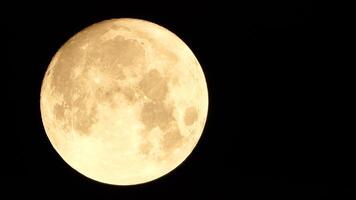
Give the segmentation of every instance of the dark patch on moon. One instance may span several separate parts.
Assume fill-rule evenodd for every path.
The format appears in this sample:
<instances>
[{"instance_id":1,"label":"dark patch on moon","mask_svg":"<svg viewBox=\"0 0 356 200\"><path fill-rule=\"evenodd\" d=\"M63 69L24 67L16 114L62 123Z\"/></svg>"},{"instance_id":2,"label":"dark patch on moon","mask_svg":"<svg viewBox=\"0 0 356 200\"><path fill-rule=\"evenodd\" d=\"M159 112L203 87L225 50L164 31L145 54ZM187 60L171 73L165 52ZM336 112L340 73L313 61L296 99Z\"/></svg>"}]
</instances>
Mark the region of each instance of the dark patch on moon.
<instances>
[{"instance_id":1,"label":"dark patch on moon","mask_svg":"<svg viewBox=\"0 0 356 200\"><path fill-rule=\"evenodd\" d=\"M146 33L148 32L144 32L137 30L135 32L139 37L147 39L149 42L149 43L157 54L157 56L163 57L161 58L166 61L168 65L173 65L177 63L179 59L178 56L165 46L158 40L150 35Z\"/></svg>"},{"instance_id":2,"label":"dark patch on moon","mask_svg":"<svg viewBox=\"0 0 356 200\"><path fill-rule=\"evenodd\" d=\"M168 92L167 82L166 78L162 77L158 70L154 69L152 69L146 74L140 82L139 85L141 89L147 97L155 101L163 101L165 98Z\"/></svg>"},{"instance_id":3,"label":"dark patch on moon","mask_svg":"<svg viewBox=\"0 0 356 200\"><path fill-rule=\"evenodd\" d=\"M176 147L180 144L183 137L180 133L179 127L178 126L176 122L175 122L171 125L170 129L167 130L163 138L162 145L162 146L165 151L165 152L170 153Z\"/></svg>"},{"instance_id":4,"label":"dark patch on moon","mask_svg":"<svg viewBox=\"0 0 356 200\"><path fill-rule=\"evenodd\" d=\"M117 70L120 70L120 67L124 67L128 66L133 67L138 64L145 62L145 52L143 48L138 41L130 39L126 39L121 36L116 36L115 38L102 42L95 43L92 47L88 52L89 57L94 58L98 61L97 66L103 68L107 68L103 70L111 73L117 73Z\"/></svg>"},{"instance_id":5,"label":"dark patch on moon","mask_svg":"<svg viewBox=\"0 0 356 200\"><path fill-rule=\"evenodd\" d=\"M135 91L134 89L130 87L125 87L127 88L123 88L121 92L122 92L127 100L132 103L136 102L137 98L135 95Z\"/></svg>"},{"instance_id":6,"label":"dark patch on moon","mask_svg":"<svg viewBox=\"0 0 356 200\"><path fill-rule=\"evenodd\" d=\"M173 105L168 105L163 101L166 99L168 92L168 88L167 84L169 80L168 78L162 76L157 69L153 69L144 75L143 79L140 81L139 86L142 91L149 99L149 101L144 103L143 107L141 111L141 122L145 125L145 129L143 133L143 137L147 137L149 131L156 127L160 129L164 135L160 144L162 148L164 153L159 156L159 160L165 160L169 155L180 143L183 138L181 134L175 118L174 119L173 112L174 108ZM152 147L152 144L143 143L140 148L141 152L145 155L149 153Z\"/></svg>"},{"instance_id":7,"label":"dark patch on moon","mask_svg":"<svg viewBox=\"0 0 356 200\"><path fill-rule=\"evenodd\" d=\"M53 110L56 120L62 121L64 117L64 113L65 113L64 105L57 104L54 106L54 110Z\"/></svg>"},{"instance_id":8,"label":"dark patch on moon","mask_svg":"<svg viewBox=\"0 0 356 200\"><path fill-rule=\"evenodd\" d=\"M77 82L71 78L73 72L73 68L79 63L78 58L82 56L81 54L72 49L72 47L69 47L64 49L56 64L53 68L53 79L51 83L51 88L53 88L56 93L63 95L65 103L69 103L72 99L73 89L74 89Z\"/></svg>"},{"instance_id":9,"label":"dark patch on moon","mask_svg":"<svg viewBox=\"0 0 356 200\"><path fill-rule=\"evenodd\" d=\"M159 127L163 130L164 130L169 127L169 122L170 122L174 119L172 113L173 109L171 107L167 107L161 102L157 102L155 103L145 103L142 109L141 114L141 119L145 126L147 130L150 130L158 126Z\"/></svg>"},{"instance_id":10,"label":"dark patch on moon","mask_svg":"<svg viewBox=\"0 0 356 200\"><path fill-rule=\"evenodd\" d=\"M185 125L189 126L193 124L196 121L198 117L198 115L197 111L195 107L190 107L186 108L184 117L184 121Z\"/></svg>"},{"instance_id":11,"label":"dark patch on moon","mask_svg":"<svg viewBox=\"0 0 356 200\"><path fill-rule=\"evenodd\" d=\"M111 103L115 102L114 99L115 94L120 92L121 90L121 88L120 87L110 88L109 89L102 87L100 87L95 90L95 98L101 103L107 103L111 104ZM114 104L113 107L114 109Z\"/></svg>"},{"instance_id":12,"label":"dark patch on moon","mask_svg":"<svg viewBox=\"0 0 356 200\"><path fill-rule=\"evenodd\" d=\"M94 123L98 121L97 117L96 119L97 113L97 108L96 106L92 106L88 108L87 105L84 104L78 107L78 111L74 113L73 118L74 118L74 122L73 125L75 129L76 130L82 135L89 135L90 133L90 128Z\"/></svg>"},{"instance_id":13,"label":"dark patch on moon","mask_svg":"<svg viewBox=\"0 0 356 200\"><path fill-rule=\"evenodd\" d=\"M151 154L150 153L152 148L152 144L148 141L147 140L143 140L142 144L141 142L139 149L140 147L140 152L145 155Z\"/></svg>"}]
</instances>

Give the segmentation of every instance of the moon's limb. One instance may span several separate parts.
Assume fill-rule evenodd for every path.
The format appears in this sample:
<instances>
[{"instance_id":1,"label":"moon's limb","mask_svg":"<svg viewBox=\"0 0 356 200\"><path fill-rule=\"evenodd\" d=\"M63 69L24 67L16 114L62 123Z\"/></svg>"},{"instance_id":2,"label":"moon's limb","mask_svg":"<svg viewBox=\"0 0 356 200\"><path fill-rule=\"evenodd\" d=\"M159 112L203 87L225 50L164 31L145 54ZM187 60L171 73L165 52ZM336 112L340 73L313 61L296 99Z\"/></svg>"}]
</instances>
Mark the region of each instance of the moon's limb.
<instances>
[{"instance_id":1,"label":"moon's limb","mask_svg":"<svg viewBox=\"0 0 356 200\"><path fill-rule=\"evenodd\" d=\"M78 33L62 46L53 58L48 68L42 84L41 95L41 115L46 132L54 148L69 165L86 176L101 182L119 185L128 185L142 183L161 177L175 168L190 154L201 136L206 120L208 105L208 98L206 82L203 72L195 56L185 44L176 35L157 25L146 21L133 19L112 19L95 24Z\"/></svg>"}]
</instances>

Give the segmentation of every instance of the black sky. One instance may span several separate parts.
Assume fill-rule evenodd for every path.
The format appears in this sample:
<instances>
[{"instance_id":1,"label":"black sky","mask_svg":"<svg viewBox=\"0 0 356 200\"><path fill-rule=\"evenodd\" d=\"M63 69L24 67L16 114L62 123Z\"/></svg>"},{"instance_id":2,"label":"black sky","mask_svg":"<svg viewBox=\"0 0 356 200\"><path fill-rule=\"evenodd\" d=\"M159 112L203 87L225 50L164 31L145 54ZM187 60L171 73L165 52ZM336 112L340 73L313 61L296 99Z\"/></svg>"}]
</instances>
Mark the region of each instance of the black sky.
<instances>
[{"instance_id":1,"label":"black sky","mask_svg":"<svg viewBox=\"0 0 356 200\"><path fill-rule=\"evenodd\" d=\"M1 141L4 149L2 190L14 196L45 197L49 199L52 195L64 197L71 195L82 198L105 199L119 199L128 197L132 199L171 199L188 198L192 195L203 198L233 199L282 198L287 199L302 198L319 199L349 197L355 189L355 166L349 159L356 150L347 143L348 137L335 140L330 132L336 128L328 119L328 103L318 96L326 90L323 76L325 68L319 62L324 47L321 38L321 26L325 24L322 17L315 14L314 9L319 5L301 1L294 3L233 3L200 1L167 1L163 3L125 3L121 1L104 2L84 3L11 3L2 7L1 29L5 35L2 42L5 47L6 65L1 68L5 88L3 113L5 128L2 132L5 137ZM209 110L207 124L198 146L183 164L167 176L150 183L131 187L117 187L98 183L88 179L73 170L58 156L46 137L41 120L39 106L39 95L42 78L53 55L63 43L80 30L94 23L107 19L122 17L140 18L154 22L167 28L183 39L196 55L202 66L207 79L209 92Z\"/></svg>"}]
</instances>

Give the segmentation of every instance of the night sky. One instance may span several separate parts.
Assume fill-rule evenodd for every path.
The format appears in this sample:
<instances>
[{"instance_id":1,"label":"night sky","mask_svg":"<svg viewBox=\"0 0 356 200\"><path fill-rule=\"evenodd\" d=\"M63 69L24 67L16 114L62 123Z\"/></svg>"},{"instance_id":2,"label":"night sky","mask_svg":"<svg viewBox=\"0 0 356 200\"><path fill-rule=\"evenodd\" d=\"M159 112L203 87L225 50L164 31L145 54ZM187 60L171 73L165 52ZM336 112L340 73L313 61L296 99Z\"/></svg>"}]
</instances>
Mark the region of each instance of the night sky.
<instances>
[{"instance_id":1,"label":"night sky","mask_svg":"<svg viewBox=\"0 0 356 200\"><path fill-rule=\"evenodd\" d=\"M178 1L150 4L96 1L96 3L67 3L56 1L49 3L8 4L2 7L1 20L2 42L5 47L5 65L1 68L4 104L2 110L4 128L2 132L2 184L1 190L13 197L43 197L50 200L52 196L65 198L98 199L179 199L186 198L241 199L279 198L288 199L345 199L354 193L356 173L351 159L355 150L349 137L332 137L341 131L328 117L330 102L322 101L330 97L319 98L330 87L325 87L325 66L319 66L324 46L321 38L323 18L315 14L314 9L319 6L310 2L286 3L253 3L249 4L202 1ZM209 93L209 111L205 130L196 148L183 164L167 175L150 183L127 187L114 186L98 183L83 176L67 165L55 151L46 136L41 120L39 104L41 80L52 57L62 44L77 32L94 23L107 19L121 17L138 18L154 22L174 32L190 47L198 59L206 76Z\"/></svg>"}]
</instances>

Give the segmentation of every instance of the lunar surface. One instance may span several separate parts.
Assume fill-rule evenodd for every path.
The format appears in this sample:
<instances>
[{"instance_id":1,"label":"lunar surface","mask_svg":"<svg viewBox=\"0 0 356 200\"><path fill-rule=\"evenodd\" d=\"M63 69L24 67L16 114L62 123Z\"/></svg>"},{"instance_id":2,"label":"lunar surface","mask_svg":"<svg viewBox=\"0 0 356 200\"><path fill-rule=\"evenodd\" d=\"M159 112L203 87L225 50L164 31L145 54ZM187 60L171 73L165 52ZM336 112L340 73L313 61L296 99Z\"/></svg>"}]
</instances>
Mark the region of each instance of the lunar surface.
<instances>
[{"instance_id":1,"label":"lunar surface","mask_svg":"<svg viewBox=\"0 0 356 200\"><path fill-rule=\"evenodd\" d=\"M72 37L60 48L53 58L45 74L42 85L40 103L42 118L46 133L52 145L62 158L73 168L85 176L100 182L117 185L130 185L144 183L158 178L170 172L186 159L193 150L202 134L206 120L208 108L208 91L203 71L197 59L187 45L174 34L168 30L156 24L143 20L123 18L108 20L89 26Z\"/></svg>"}]
</instances>

